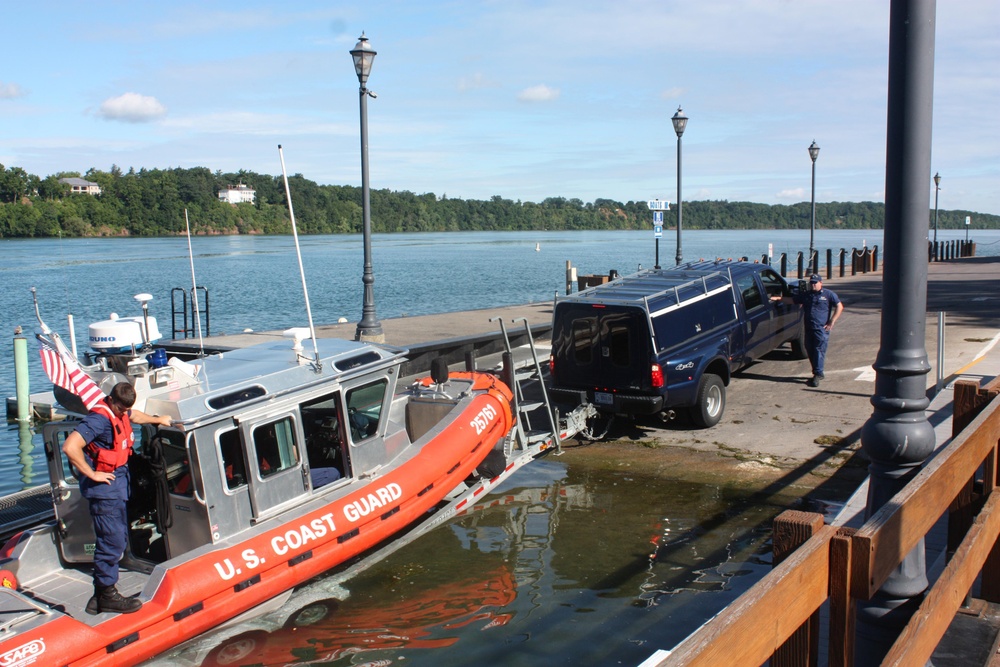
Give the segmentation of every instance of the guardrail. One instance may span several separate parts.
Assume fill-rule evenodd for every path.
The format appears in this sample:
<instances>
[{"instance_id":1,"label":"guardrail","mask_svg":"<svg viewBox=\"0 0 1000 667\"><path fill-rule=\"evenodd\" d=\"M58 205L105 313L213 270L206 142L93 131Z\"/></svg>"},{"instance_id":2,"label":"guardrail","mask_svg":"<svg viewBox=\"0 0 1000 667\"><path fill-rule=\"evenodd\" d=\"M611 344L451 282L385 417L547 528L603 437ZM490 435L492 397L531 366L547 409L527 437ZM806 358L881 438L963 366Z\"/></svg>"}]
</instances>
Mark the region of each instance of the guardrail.
<instances>
[{"instance_id":1,"label":"guardrail","mask_svg":"<svg viewBox=\"0 0 1000 667\"><path fill-rule=\"evenodd\" d=\"M981 600L1000 603L1000 494L994 493L997 482L997 451L1000 440L1000 400L984 405L973 405L958 418L969 425L924 465L919 474L857 530L824 525L822 515L787 511L774 520L775 568L725 610L692 634L665 657L647 660L642 667L704 666L709 667L757 667L770 658L772 667L815 664L819 650L819 611L825 603L829 610L828 664L832 667L849 667L854 661L854 625L856 601L870 599L899 564L946 512L948 516L950 560L884 659L882 665L925 665L979 576ZM976 409L982 411L969 421ZM784 550L789 555L779 562Z\"/></svg>"}]
</instances>

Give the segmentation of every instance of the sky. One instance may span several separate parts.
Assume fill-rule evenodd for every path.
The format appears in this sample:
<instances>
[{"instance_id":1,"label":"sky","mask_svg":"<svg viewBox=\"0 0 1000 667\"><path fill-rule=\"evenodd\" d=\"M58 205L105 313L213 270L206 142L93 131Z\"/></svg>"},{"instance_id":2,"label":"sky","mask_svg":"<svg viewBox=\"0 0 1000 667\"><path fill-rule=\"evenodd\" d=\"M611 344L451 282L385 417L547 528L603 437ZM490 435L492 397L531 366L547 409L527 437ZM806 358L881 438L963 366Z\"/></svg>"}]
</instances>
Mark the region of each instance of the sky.
<instances>
[{"instance_id":1,"label":"sky","mask_svg":"<svg viewBox=\"0 0 1000 667\"><path fill-rule=\"evenodd\" d=\"M350 52L363 32L377 52L368 84L369 165L371 188L471 199L501 198L539 202L549 197L619 201L676 200L678 144L670 119L680 106L690 119L681 144L683 200L720 200L786 204L810 201L812 166L807 149L814 140L821 150L816 165L816 201L884 201L889 0L476 0L238 2L4 2L0 82L0 164L41 176L68 171L181 167L282 174L277 145L282 144L287 170L322 184L361 185L359 86ZM1000 214L1000 1L948 0L937 3L932 154L927 201L934 206L933 172L941 173L939 208Z\"/></svg>"}]
</instances>

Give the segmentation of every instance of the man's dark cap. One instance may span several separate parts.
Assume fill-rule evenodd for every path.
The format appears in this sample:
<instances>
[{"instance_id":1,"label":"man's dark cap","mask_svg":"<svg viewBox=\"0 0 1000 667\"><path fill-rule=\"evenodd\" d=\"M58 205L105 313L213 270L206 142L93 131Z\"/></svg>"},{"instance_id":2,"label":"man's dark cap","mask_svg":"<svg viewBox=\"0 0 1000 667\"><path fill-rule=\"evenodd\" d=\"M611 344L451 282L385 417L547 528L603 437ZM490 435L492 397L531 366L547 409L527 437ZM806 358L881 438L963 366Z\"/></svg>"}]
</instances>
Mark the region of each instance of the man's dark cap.
<instances>
[{"instance_id":1,"label":"man's dark cap","mask_svg":"<svg viewBox=\"0 0 1000 667\"><path fill-rule=\"evenodd\" d=\"M812 274L810 278L810 283L815 283L822 282L822 277L818 274Z\"/></svg>"}]
</instances>

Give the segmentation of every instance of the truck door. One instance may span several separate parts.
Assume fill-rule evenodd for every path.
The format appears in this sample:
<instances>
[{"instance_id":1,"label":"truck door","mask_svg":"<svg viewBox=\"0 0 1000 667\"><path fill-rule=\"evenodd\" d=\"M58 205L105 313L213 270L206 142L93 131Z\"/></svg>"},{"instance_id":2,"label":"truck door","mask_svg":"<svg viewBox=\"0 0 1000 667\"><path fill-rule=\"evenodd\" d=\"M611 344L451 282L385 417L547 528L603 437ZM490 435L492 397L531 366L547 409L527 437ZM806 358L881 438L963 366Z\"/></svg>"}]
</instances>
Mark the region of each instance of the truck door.
<instances>
[{"instance_id":1,"label":"truck door","mask_svg":"<svg viewBox=\"0 0 1000 667\"><path fill-rule=\"evenodd\" d=\"M773 335L773 328L772 317L773 311L753 273L748 273L736 279L735 284L743 303L745 318L743 325L743 331L745 339L744 352L740 365L745 365L769 352L772 348L771 339Z\"/></svg>"},{"instance_id":2,"label":"truck door","mask_svg":"<svg viewBox=\"0 0 1000 667\"><path fill-rule=\"evenodd\" d=\"M651 335L645 313L636 309L609 309L601 309L598 324L599 343L597 348L599 373L596 377L597 384L618 390L648 388L650 383L650 366L652 362L650 348Z\"/></svg>"},{"instance_id":3,"label":"truck door","mask_svg":"<svg viewBox=\"0 0 1000 667\"><path fill-rule=\"evenodd\" d=\"M71 563L84 563L93 561L96 540L89 511L89 502L81 495L78 479L74 474L74 470L62 451L63 444L68 436L75 430L77 422L50 422L43 426L43 436L48 466L57 527L56 531L60 553L64 560Z\"/></svg>"},{"instance_id":4,"label":"truck door","mask_svg":"<svg viewBox=\"0 0 1000 667\"><path fill-rule=\"evenodd\" d=\"M777 341L783 341L789 339L797 329L800 317L800 306L792 304L773 303L774 314L773 321L774 335ZM786 282L773 270L767 269L760 272L760 278L767 296L790 296Z\"/></svg>"},{"instance_id":5,"label":"truck door","mask_svg":"<svg viewBox=\"0 0 1000 667\"><path fill-rule=\"evenodd\" d=\"M559 307L553 332L553 355L555 359L555 386L595 390L594 403L611 403L612 398L607 390L638 388L649 383L649 366L651 362L649 325L642 311L632 308L617 308L600 305L565 304Z\"/></svg>"}]
</instances>

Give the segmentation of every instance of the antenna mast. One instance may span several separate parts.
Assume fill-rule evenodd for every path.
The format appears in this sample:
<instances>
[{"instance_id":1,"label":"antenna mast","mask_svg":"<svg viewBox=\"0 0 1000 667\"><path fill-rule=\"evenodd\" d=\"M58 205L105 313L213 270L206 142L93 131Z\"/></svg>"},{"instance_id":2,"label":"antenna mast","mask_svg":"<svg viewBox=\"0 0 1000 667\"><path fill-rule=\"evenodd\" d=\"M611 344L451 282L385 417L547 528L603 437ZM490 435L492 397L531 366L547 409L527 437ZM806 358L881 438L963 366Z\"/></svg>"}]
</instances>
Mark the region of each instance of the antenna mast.
<instances>
[{"instance_id":1,"label":"antenna mast","mask_svg":"<svg viewBox=\"0 0 1000 667\"><path fill-rule=\"evenodd\" d=\"M279 143L278 149L284 183L290 216L291 224L298 262L307 314L310 333L312 339L314 351L314 367L318 373L322 368L311 310L299 244L295 219L287 174L283 154L282 147Z\"/></svg>"}]
</instances>

